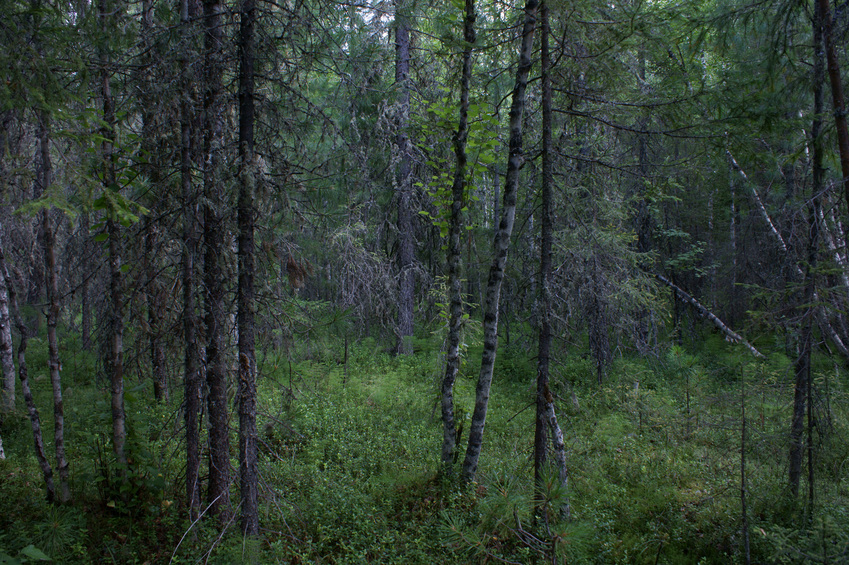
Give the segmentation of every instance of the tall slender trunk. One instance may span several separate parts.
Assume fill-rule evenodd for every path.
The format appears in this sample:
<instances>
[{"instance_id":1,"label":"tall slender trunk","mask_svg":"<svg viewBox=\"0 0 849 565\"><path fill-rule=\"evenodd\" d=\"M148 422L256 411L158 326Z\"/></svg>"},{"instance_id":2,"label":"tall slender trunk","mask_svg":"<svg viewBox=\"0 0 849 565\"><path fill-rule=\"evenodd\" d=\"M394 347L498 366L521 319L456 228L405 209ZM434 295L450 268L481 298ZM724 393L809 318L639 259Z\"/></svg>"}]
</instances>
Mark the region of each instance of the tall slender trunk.
<instances>
[{"instance_id":1,"label":"tall slender trunk","mask_svg":"<svg viewBox=\"0 0 849 565\"><path fill-rule=\"evenodd\" d=\"M2 390L0 390L0 413L11 411L15 406L15 378L14 355L11 327L12 323L9 310L9 295L5 281L0 280L0 365L2 365Z\"/></svg>"},{"instance_id":2,"label":"tall slender trunk","mask_svg":"<svg viewBox=\"0 0 849 565\"><path fill-rule=\"evenodd\" d=\"M83 211L81 215L80 226L83 235L81 271L82 271L80 283L81 335L81 346L84 351L91 351L92 345L91 341L92 329L92 314L90 302L90 277L92 273L90 253L91 249L88 238L91 232L90 220L88 211Z\"/></svg>"},{"instance_id":3,"label":"tall slender trunk","mask_svg":"<svg viewBox=\"0 0 849 565\"><path fill-rule=\"evenodd\" d=\"M21 383L21 387L29 417L33 434L35 454L44 478L46 489L46 497L49 502L54 502L56 497L55 487L53 477L53 471L46 454L40 420L40 416L29 385L28 374L26 359L29 331L19 311L16 292L6 264L4 248L2 237L2 226L0 226L0 275L7 290L11 315L14 320L20 335L20 339L18 351L18 372Z\"/></svg>"},{"instance_id":4,"label":"tall slender trunk","mask_svg":"<svg viewBox=\"0 0 849 565\"><path fill-rule=\"evenodd\" d=\"M794 497L798 496L804 450L803 441L804 423L806 408L810 396L811 378L812 331L815 306L816 285L815 272L817 263L819 244L819 220L821 209L821 195L824 184L823 152L821 136L822 130L822 114L824 107L824 97L823 86L825 75L823 51L823 21L826 16L819 1L815 6L813 23L814 31L814 57L813 72L814 110L811 130L812 166L812 197L809 204L808 225L809 229L807 262L804 275L804 294L802 299L805 306L801 322L799 342L799 354L795 364L795 378L793 410L790 433L789 480L791 493Z\"/></svg>"},{"instance_id":5,"label":"tall slender trunk","mask_svg":"<svg viewBox=\"0 0 849 565\"><path fill-rule=\"evenodd\" d=\"M126 430L123 383L123 302L121 260L121 236L115 210L106 209L107 218L106 225L109 242L110 288L110 365L113 452L119 465L119 474L123 473L123 468L127 462L125 452ZM114 149L116 120L114 100L111 91L111 75L108 55L104 53L101 57L101 66L100 73L103 110L103 120L101 149L103 188L105 192L118 190L116 177ZM110 32L114 14L108 0L100 0L99 7L100 12L99 16L104 36Z\"/></svg>"},{"instance_id":6,"label":"tall slender trunk","mask_svg":"<svg viewBox=\"0 0 849 565\"><path fill-rule=\"evenodd\" d=\"M204 5L205 39L204 152L204 271L206 315L206 373L210 447L208 500L211 514L220 514L222 520L227 521L230 507L229 496L230 469L229 450L229 422L227 400L227 372L225 356L225 323L223 261L225 228L221 212L224 204L220 164L222 146L223 126L221 96L223 88L222 81L222 17L223 5L220 0L205 0Z\"/></svg>"},{"instance_id":7,"label":"tall slender trunk","mask_svg":"<svg viewBox=\"0 0 849 565\"><path fill-rule=\"evenodd\" d=\"M111 313L111 341L110 354L111 376L111 401L113 450L120 467L126 466L127 460L125 451L126 435L126 417L124 403L124 384L123 380L124 368L123 325L123 295L121 247L121 232L115 219L111 218L106 221L109 238L110 289ZM123 474L123 470L119 468L119 475Z\"/></svg>"},{"instance_id":8,"label":"tall slender trunk","mask_svg":"<svg viewBox=\"0 0 849 565\"><path fill-rule=\"evenodd\" d=\"M740 471L741 479L740 488L741 504L742 526L744 561L745 565L750 565L751 561L749 526L747 500L746 448L747 439L746 432L746 397L745 393L746 389L745 374L741 366L741 436L740 459Z\"/></svg>"},{"instance_id":9,"label":"tall slender trunk","mask_svg":"<svg viewBox=\"0 0 849 565\"><path fill-rule=\"evenodd\" d=\"M149 331L149 347L154 394L154 398L158 401L165 401L169 397L165 346L163 340L162 315L166 307L164 297L164 292L156 271L154 259L157 253L158 239L158 228L150 219L146 217L145 236L145 252L147 287L146 297Z\"/></svg>"},{"instance_id":10,"label":"tall slender trunk","mask_svg":"<svg viewBox=\"0 0 849 565\"><path fill-rule=\"evenodd\" d=\"M399 282L397 331L398 335L397 351L401 354L409 354L413 352L411 339L414 331L414 291L415 279L413 269L415 255L413 227L411 166L412 158L412 151L407 129L409 118L410 93L409 80L410 52L410 37L409 16L403 0L395 0L395 39L396 59L395 74L396 86L399 90L398 131L396 139L398 164L396 179L397 200L398 204L397 213Z\"/></svg>"},{"instance_id":11,"label":"tall slender trunk","mask_svg":"<svg viewBox=\"0 0 849 565\"><path fill-rule=\"evenodd\" d=\"M0 413L12 410L15 406L15 381L14 352L11 328L12 324L9 309L9 295L5 281L0 276L0 365L2 365L2 375L3 383L0 392ZM5 165L5 158L9 149L8 130L12 120L12 111L4 111L2 115L0 126L0 193L7 194L9 186L7 176L8 172ZM4 235L0 233L0 239Z\"/></svg>"},{"instance_id":12,"label":"tall slender trunk","mask_svg":"<svg viewBox=\"0 0 849 565\"><path fill-rule=\"evenodd\" d=\"M551 336L551 309L550 282L552 271L552 232L551 211L552 205L551 188L553 180L552 175L552 94L550 72L551 62L549 48L549 12L547 2L543 0L541 8L540 34L541 44L542 112L542 156L541 207L539 213L541 217L539 285L539 330L537 364L536 411L535 426L534 459L535 497L536 515L541 513L544 500L542 489L542 472L546 461L548 445L546 418L546 392L549 386L549 371Z\"/></svg>"},{"instance_id":13,"label":"tall slender trunk","mask_svg":"<svg viewBox=\"0 0 849 565\"><path fill-rule=\"evenodd\" d=\"M493 243L493 258L488 277L484 315L484 345L481 368L476 389L476 398L462 474L465 482L472 482L475 478L483 437L498 340L497 334L500 294L515 217L520 167L523 161L523 130L522 126L527 83L530 67L539 0L528 0L526 4L519 63L510 112L509 156L503 196L502 216Z\"/></svg>"},{"instance_id":14,"label":"tall slender trunk","mask_svg":"<svg viewBox=\"0 0 849 565\"><path fill-rule=\"evenodd\" d=\"M158 127L157 112L161 107L152 94L154 83L150 70L155 64L154 55L154 5L153 0L142 0L141 37L145 51L143 59L144 73L142 81L144 90L141 96L142 106L142 155L145 160L145 167L155 200L151 207L151 214L145 218L144 233L145 254L143 259L146 282L146 299L149 331L148 332L149 348L154 395L156 401L164 401L168 397L165 348L163 342L162 317L165 307L162 286L158 278L156 259L159 235L158 227L152 217L161 208L161 200L156 194L162 181L157 150L157 131Z\"/></svg>"},{"instance_id":15,"label":"tall slender trunk","mask_svg":"<svg viewBox=\"0 0 849 565\"><path fill-rule=\"evenodd\" d=\"M255 269L254 244L255 217L254 200L256 173L254 161L254 42L255 0L243 0L241 7L239 52L240 60L239 83L239 154L240 178L238 202L238 221L239 227L238 250L238 286L239 384L239 425L240 487L242 511L242 528L244 535L257 536L259 526L256 409L256 380L254 304L254 273Z\"/></svg>"},{"instance_id":16,"label":"tall slender trunk","mask_svg":"<svg viewBox=\"0 0 849 565\"><path fill-rule=\"evenodd\" d=\"M544 499L542 489L542 473L546 460L548 445L548 432L551 433L555 462L561 487L565 489L568 479L564 440L555 412L554 400L549 387L549 370L550 360L552 303L550 286L552 277L553 204L552 193L553 182L552 103L552 90L550 77L551 61L549 47L550 28L547 2L541 2L541 62L542 84L542 159L540 269L539 279L540 291L540 324L538 348L538 361L534 455L535 499L537 514L541 514ZM564 500L558 509L559 517L564 520L569 514L568 505Z\"/></svg>"},{"instance_id":17,"label":"tall slender trunk","mask_svg":"<svg viewBox=\"0 0 849 565\"><path fill-rule=\"evenodd\" d=\"M463 321L462 282L460 275L460 269L462 221L462 209L466 203L466 169L467 163L466 146L468 134L468 118L469 98L472 68L472 52L476 37L474 25L476 18L474 4L474 0L466 0L464 20L464 45L458 130L454 136L454 151L456 158L456 164L452 188L452 203L451 208L448 259L448 272L450 299L450 314L448 340L446 354L446 369L442 384L442 394L441 403L443 426L443 440L441 458L444 470L450 475L452 471L458 437L454 416L454 406L453 389L460 365L459 345L461 328Z\"/></svg>"},{"instance_id":18,"label":"tall slender trunk","mask_svg":"<svg viewBox=\"0 0 849 565\"><path fill-rule=\"evenodd\" d=\"M41 222L48 304L47 313L48 363L53 393L54 413L54 446L56 454L56 463L60 481L59 501L64 503L70 500L69 475L69 465L65 454L64 431L64 410L63 405L58 340L56 332L59 312L59 296L55 249L55 235L49 209L42 209L41 214ZM52 165L50 155L49 117L43 112L39 112L39 154L40 164L37 182L44 192L52 183Z\"/></svg>"},{"instance_id":19,"label":"tall slender trunk","mask_svg":"<svg viewBox=\"0 0 849 565\"><path fill-rule=\"evenodd\" d=\"M833 20L829 0L817 0L822 38L824 45L833 104L835 123L837 134L843 186L847 207L849 207L849 126L847 126L846 106L840 69L834 37ZM846 236L849 241L849 223L846 223L847 231Z\"/></svg>"},{"instance_id":20,"label":"tall slender trunk","mask_svg":"<svg viewBox=\"0 0 849 565\"><path fill-rule=\"evenodd\" d=\"M193 105L192 79L190 66L189 51L192 34L189 20L198 14L190 13L189 0L181 0L180 9L182 46L180 62L181 72L181 142L180 169L183 212L183 242L182 265L183 303L183 321L185 345L184 358L184 409L187 458L186 487L188 514L192 520L198 516L200 505L199 472L200 464L199 441L200 385L200 357L197 339L196 290L194 262L197 254L197 201L192 179L192 148L194 116Z\"/></svg>"}]
</instances>

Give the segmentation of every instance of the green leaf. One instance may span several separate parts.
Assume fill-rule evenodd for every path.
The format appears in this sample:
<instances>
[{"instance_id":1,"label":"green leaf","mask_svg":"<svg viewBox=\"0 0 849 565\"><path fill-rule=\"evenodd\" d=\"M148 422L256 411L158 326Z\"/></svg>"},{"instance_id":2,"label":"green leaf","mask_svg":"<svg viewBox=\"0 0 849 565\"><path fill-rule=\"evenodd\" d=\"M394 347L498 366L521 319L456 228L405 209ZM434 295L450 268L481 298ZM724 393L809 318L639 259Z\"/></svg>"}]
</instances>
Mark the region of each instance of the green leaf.
<instances>
[{"instance_id":1,"label":"green leaf","mask_svg":"<svg viewBox=\"0 0 849 565\"><path fill-rule=\"evenodd\" d=\"M30 559L38 561L50 561L51 559L43 552L32 545L28 545L28 546L22 549L20 553Z\"/></svg>"}]
</instances>

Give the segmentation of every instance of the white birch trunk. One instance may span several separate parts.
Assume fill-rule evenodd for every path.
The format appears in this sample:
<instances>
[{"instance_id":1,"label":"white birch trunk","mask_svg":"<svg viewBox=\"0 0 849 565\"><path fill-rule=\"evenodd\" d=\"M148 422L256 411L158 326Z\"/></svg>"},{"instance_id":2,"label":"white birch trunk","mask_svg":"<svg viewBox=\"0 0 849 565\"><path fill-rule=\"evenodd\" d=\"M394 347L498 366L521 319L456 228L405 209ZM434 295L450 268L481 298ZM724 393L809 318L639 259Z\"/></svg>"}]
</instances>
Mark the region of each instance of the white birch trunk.
<instances>
[{"instance_id":1,"label":"white birch trunk","mask_svg":"<svg viewBox=\"0 0 849 565\"><path fill-rule=\"evenodd\" d=\"M0 391L0 412L5 412L13 410L15 406L15 376L14 355L11 328L11 320L9 312L9 302L7 289L4 281L0 280L0 365L2 365L2 391Z\"/></svg>"}]
</instances>

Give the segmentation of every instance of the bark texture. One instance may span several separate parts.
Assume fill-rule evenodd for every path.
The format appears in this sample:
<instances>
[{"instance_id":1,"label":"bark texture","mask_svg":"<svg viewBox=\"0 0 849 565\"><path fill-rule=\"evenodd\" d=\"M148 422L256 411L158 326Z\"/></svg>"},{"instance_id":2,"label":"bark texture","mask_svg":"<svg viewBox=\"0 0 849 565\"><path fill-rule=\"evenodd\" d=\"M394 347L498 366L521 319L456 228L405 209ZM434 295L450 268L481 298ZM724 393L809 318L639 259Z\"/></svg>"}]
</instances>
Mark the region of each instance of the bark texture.
<instances>
[{"instance_id":1,"label":"bark texture","mask_svg":"<svg viewBox=\"0 0 849 565\"><path fill-rule=\"evenodd\" d=\"M222 220L223 190L220 167L223 129L223 122L221 98L223 89L222 78L223 69L222 60L223 39L222 26L223 3L219 0L205 0L204 5L205 39L204 149L204 272L206 316L206 374L210 447L208 499L211 514L221 516L222 521L229 519L229 494L230 472L229 445L229 421L227 401L227 369L225 359L225 323L223 256L225 227Z\"/></svg>"},{"instance_id":2,"label":"bark texture","mask_svg":"<svg viewBox=\"0 0 849 565\"><path fill-rule=\"evenodd\" d=\"M64 503L70 500L69 473L69 465L65 453L64 430L64 408L63 404L58 339L56 332L59 312L59 295L55 248L55 233L48 208L41 210L43 251L48 303L47 314L48 363L53 395L54 421L54 447L56 455L56 465L59 477L59 501ZM52 182L52 165L50 155L50 142L48 116L42 111L39 115L39 144L40 172L37 179L42 191L46 191Z\"/></svg>"},{"instance_id":3,"label":"bark texture","mask_svg":"<svg viewBox=\"0 0 849 565\"><path fill-rule=\"evenodd\" d=\"M46 454L40 420L40 416L29 385L26 355L28 343L29 331L19 311L15 289L6 264L3 239L0 239L0 275L7 290L11 315L20 334L20 339L18 351L18 373L21 384L21 388L30 421L33 434L35 454L45 482L47 501L56 502L56 491L53 476L53 471ZM2 238L2 226L0 226L0 238Z\"/></svg>"},{"instance_id":4,"label":"bark texture","mask_svg":"<svg viewBox=\"0 0 849 565\"><path fill-rule=\"evenodd\" d=\"M415 278L413 269L415 258L412 201L412 149L407 130L409 118L410 95L409 80L410 54L410 33L409 18L404 0L395 0L395 42L396 56L395 79L399 93L398 106L398 131L396 139L398 166L396 176L397 203L398 257L399 274L397 331L398 335L398 354L409 354L413 353L411 340L414 330L414 302Z\"/></svg>"},{"instance_id":5,"label":"bark texture","mask_svg":"<svg viewBox=\"0 0 849 565\"><path fill-rule=\"evenodd\" d=\"M162 200L155 195L156 199L144 221L144 238L145 252L143 260L146 283L145 297L147 305L149 349L154 396L157 401L168 400L166 355L163 340L162 315L166 308L164 293L158 273L157 264L158 248L160 241L158 224L154 219L162 208ZM145 51L143 58L144 66L142 72L144 91L141 95L142 107L142 137L141 141L142 155L146 161L144 167L154 194L163 182L161 171L157 133L162 121L158 117L162 108L154 97L155 81L150 69L157 63L155 55L154 0L143 0L141 18L141 38Z\"/></svg>"},{"instance_id":6,"label":"bark texture","mask_svg":"<svg viewBox=\"0 0 849 565\"><path fill-rule=\"evenodd\" d=\"M185 344L184 359L184 414L187 457L186 480L187 507L190 520L196 519L199 513L200 505L199 470L200 465L199 442L200 384L200 359L197 335L195 260L197 253L197 202L192 180L192 138L194 122L192 80L188 54L191 38L190 17L197 15L190 13L189 0L180 0L181 31L183 42L180 62L181 70L181 139L180 170L183 213L183 242L182 265L183 303L183 324Z\"/></svg>"},{"instance_id":7,"label":"bark texture","mask_svg":"<svg viewBox=\"0 0 849 565\"><path fill-rule=\"evenodd\" d=\"M254 94L254 44L255 0L243 0L241 7L239 53L240 59L239 84L239 131L240 177L238 204L239 237L238 242L238 315L237 319L239 339L239 436L241 517L243 535L256 536L259 530L256 408L256 380L254 298L255 255L254 248L255 214L254 205L255 185L257 172L254 161L254 123L255 117Z\"/></svg>"},{"instance_id":8,"label":"bark texture","mask_svg":"<svg viewBox=\"0 0 849 565\"><path fill-rule=\"evenodd\" d=\"M541 8L541 31L542 119L542 171L540 221L540 230L539 311L539 327L537 365L536 407L534 453L535 503L539 515L545 499L542 490L542 474L547 457L548 441L546 415L546 392L549 386L549 372L551 337L551 306L550 285L552 269L552 224L551 219L552 199L551 194L552 180L552 93L550 76L549 27L547 2L543 2Z\"/></svg>"},{"instance_id":9,"label":"bark texture","mask_svg":"<svg viewBox=\"0 0 849 565\"><path fill-rule=\"evenodd\" d=\"M501 289L514 222L519 179L519 170L523 162L523 118L528 77L531 66L531 58L539 4L538 0L528 0L526 4L518 69L513 94L509 119L510 123L509 154L503 197L502 216L493 242L493 259L489 272L485 301L484 322L484 345L481 368L476 389L476 398L462 474L464 482L471 482L475 479L483 437L498 340L498 312Z\"/></svg>"},{"instance_id":10,"label":"bark texture","mask_svg":"<svg viewBox=\"0 0 849 565\"><path fill-rule=\"evenodd\" d=\"M441 459L444 468L450 474L454 461L458 437L455 419L453 389L460 365L460 334L463 321L462 286L460 271L462 221L462 209L465 205L467 155L466 146L468 135L468 118L469 96L472 68L472 49L476 40L474 0L466 0L464 22L464 42L459 119L458 128L454 136L454 150L456 161L452 190L452 201L450 217L448 260L448 271L450 303L449 330L446 349L446 369L441 388L441 403L443 426L443 441Z\"/></svg>"},{"instance_id":11,"label":"bark texture","mask_svg":"<svg viewBox=\"0 0 849 565\"><path fill-rule=\"evenodd\" d=\"M2 365L2 390L0 390L0 412L7 412L13 410L15 406L15 375L13 343L11 329L11 319L9 311L9 296L5 282L0 279L0 365Z\"/></svg>"}]
</instances>

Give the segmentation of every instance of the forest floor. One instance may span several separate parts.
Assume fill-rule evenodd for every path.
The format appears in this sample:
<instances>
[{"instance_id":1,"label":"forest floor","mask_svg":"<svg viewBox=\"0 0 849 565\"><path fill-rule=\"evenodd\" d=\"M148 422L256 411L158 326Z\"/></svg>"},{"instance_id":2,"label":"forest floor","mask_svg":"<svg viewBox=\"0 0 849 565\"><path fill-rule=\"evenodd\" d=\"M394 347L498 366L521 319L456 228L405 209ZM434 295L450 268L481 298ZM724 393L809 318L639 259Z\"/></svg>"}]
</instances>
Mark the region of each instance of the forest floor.
<instances>
[{"instance_id":1,"label":"forest floor","mask_svg":"<svg viewBox=\"0 0 849 565\"><path fill-rule=\"evenodd\" d=\"M805 479L797 501L787 495L788 432L793 394L792 364L781 354L759 362L712 337L691 353L675 347L652 359L617 359L599 386L592 361L574 353L552 369L559 416L567 447L569 482L565 493L546 477L546 515L533 520L534 361L520 342L503 348L498 359L477 482L466 488L437 479L441 432L438 397L441 363L437 348L423 341L414 356L392 358L370 339L351 345L346 364L338 343L329 340L289 354L273 353L260 357L261 539L245 540L238 533L238 521L211 518L192 525L185 519L184 486L185 460L179 390L172 391L172 403L155 404L148 382L127 383L131 458L127 481L118 481L109 443L110 415L108 391L89 356L70 350L63 351L67 435L73 503L61 507L45 503L41 475L33 453L31 429L22 404L0 426L7 458L0 467L0 563L28 562L43 554L67 563L511 563L550 562L554 551L559 562L604 564L745 563L745 531L741 505L742 394L745 389L748 536L752 563L849 563L849 377L828 359L818 359L815 369L814 502L809 504ZM466 421L472 408L478 355L471 349L456 386L458 420ZM50 383L45 370L31 370L46 439L51 436ZM571 519L559 523L553 509L568 501ZM236 430L231 439L233 477L238 473ZM39 343L33 345L30 366L40 367Z\"/></svg>"}]
</instances>

